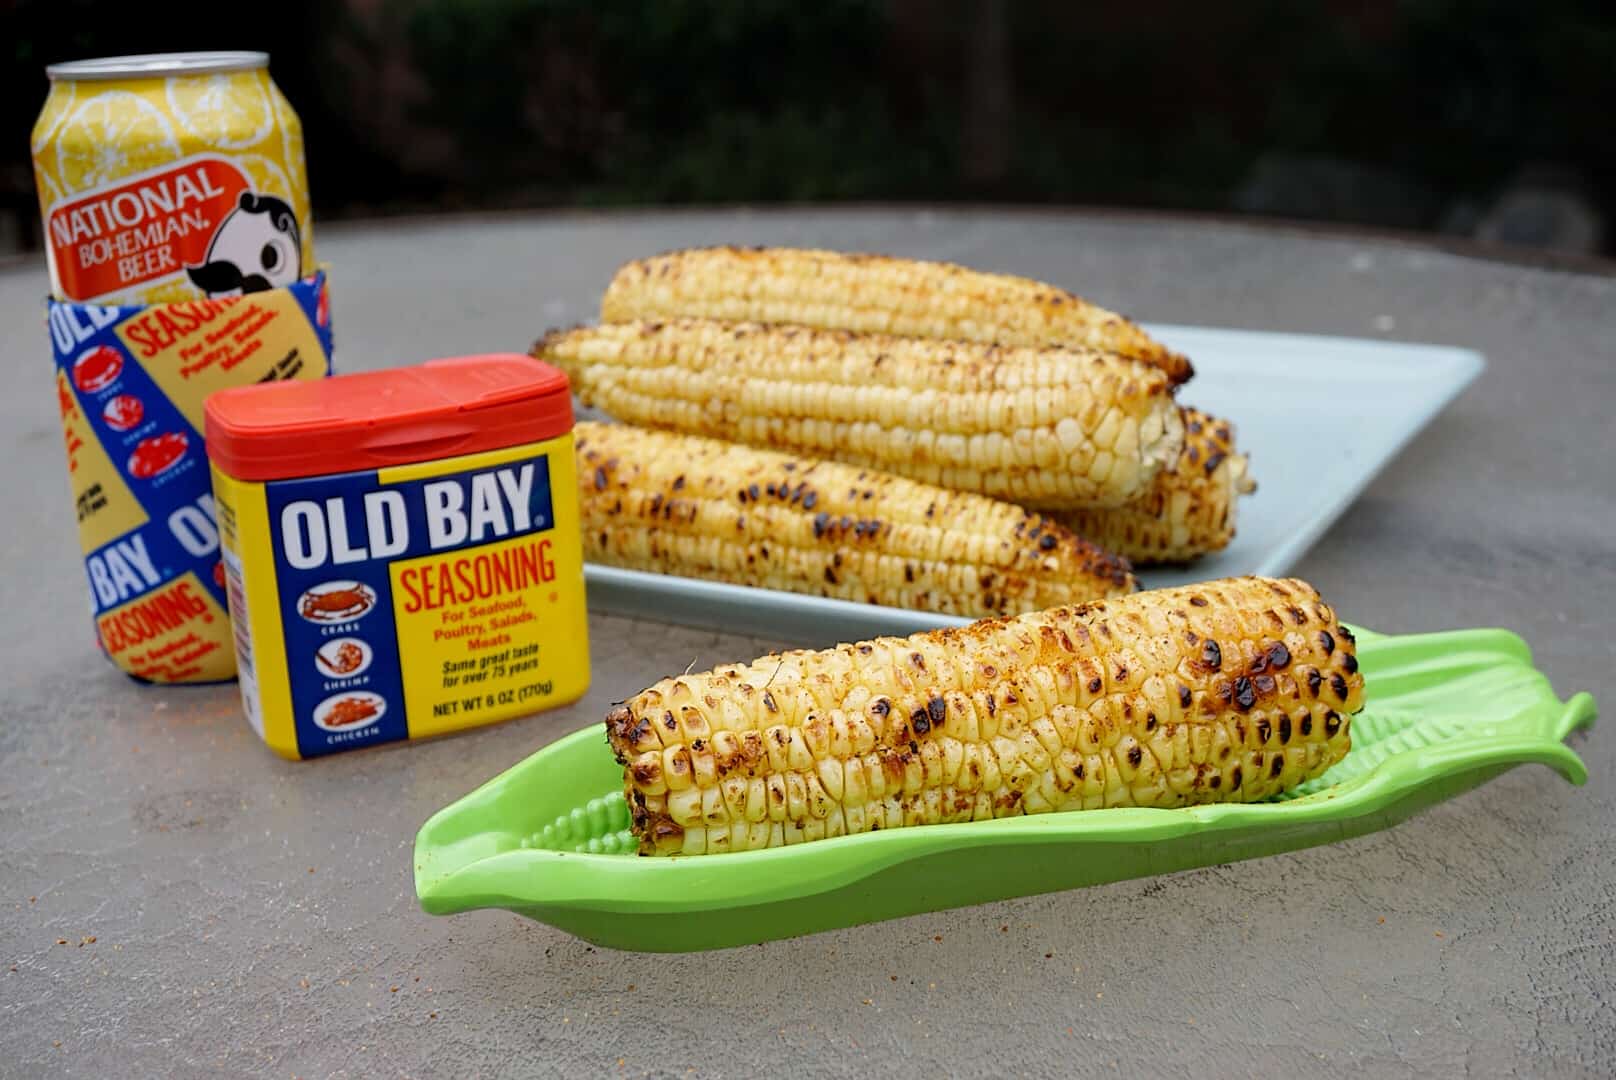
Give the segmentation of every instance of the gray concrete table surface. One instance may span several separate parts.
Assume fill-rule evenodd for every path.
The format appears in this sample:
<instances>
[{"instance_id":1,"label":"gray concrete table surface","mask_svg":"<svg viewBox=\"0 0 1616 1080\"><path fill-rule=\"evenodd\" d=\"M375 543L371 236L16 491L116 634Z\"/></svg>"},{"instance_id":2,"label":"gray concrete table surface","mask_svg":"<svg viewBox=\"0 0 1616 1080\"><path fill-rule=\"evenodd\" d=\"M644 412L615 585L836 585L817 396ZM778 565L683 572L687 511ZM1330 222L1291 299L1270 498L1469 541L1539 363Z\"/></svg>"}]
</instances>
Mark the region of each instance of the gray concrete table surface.
<instances>
[{"instance_id":1,"label":"gray concrete table surface","mask_svg":"<svg viewBox=\"0 0 1616 1080\"><path fill-rule=\"evenodd\" d=\"M4 573L0 577L0 1075L185 1076L847 1075L1458 1074L1609 1075L1616 1063L1616 753L1604 729L1574 740L1592 772L1582 790L1529 766L1385 833L1284 856L914 918L718 953L670 957L608 952L501 911L437 920L417 909L410 876L413 834L430 813L667 672L756 655L777 643L594 616L594 688L577 706L435 742L286 764L265 751L240 716L234 688L142 688L96 655L67 493L42 312L44 266L27 260L0 269L0 319L14 380L3 400ZM1588 688L1610 703L1616 527L1616 277L1522 267L1410 244L1242 225L1038 212L855 209L390 220L318 229L318 251L331 267L339 369L353 371L476 351L523 349L546 327L589 320L614 266L633 256L712 242L808 244L942 258L1049 279L1147 320L1457 344L1486 352L1489 370L1402 455L1299 567L1353 621L1392 632L1503 624L1525 635L1561 695ZM1352 420L1317 402L1320 440Z\"/></svg>"}]
</instances>

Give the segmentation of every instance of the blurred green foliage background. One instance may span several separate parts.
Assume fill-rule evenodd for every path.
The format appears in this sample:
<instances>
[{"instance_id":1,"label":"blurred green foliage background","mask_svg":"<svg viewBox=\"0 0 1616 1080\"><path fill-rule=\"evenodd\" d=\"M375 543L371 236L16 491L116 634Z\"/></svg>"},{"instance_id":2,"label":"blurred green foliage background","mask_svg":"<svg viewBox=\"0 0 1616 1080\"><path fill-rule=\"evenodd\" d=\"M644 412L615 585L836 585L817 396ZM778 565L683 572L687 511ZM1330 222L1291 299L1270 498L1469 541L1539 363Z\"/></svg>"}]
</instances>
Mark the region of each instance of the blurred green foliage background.
<instances>
[{"instance_id":1,"label":"blurred green foliage background","mask_svg":"<svg viewBox=\"0 0 1616 1080\"><path fill-rule=\"evenodd\" d=\"M1240 212L1487 235L1512 192L1536 191L1563 198L1495 239L1600 249L1616 186L1616 146L1607 112L1616 95L1616 6L1572 0L1385 0L1208 4L1155 0L1113 6L1002 0L901 0L589 2L585 0L351 0L252 7L103 5L76 0L21 0L0 12L8 56L1 99L0 200L32 212L27 133L45 93L44 63L87 56L207 48L261 48L272 52L272 72L305 121L314 203L324 216L488 207L853 200L992 200ZM1592 232L1553 216L1569 205Z\"/></svg>"}]
</instances>

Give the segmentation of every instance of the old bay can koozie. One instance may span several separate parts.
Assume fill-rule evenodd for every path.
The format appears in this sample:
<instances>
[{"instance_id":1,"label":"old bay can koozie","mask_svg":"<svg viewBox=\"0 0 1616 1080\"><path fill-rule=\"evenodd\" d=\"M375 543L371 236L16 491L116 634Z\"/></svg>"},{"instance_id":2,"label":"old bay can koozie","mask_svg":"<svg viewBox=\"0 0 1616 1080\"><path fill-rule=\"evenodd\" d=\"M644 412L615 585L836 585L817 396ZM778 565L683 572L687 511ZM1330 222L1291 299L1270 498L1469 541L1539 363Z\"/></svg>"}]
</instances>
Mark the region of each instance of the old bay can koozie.
<instances>
[{"instance_id":1,"label":"old bay can koozie","mask_svg":"<svg viewBox=\"0 0 1616 1080\"><path fill-rule=\"evenodd\" d=\"M48 314L70 479L97 637L107 657L132 677L162 683L205 682L232 678L235 666L213 498L202 433L204 399L217 389L269 381L321 379L329 373L332 339L325 276L322 271L282 289L148 306L102 306L50 300Z\"/></svg>"}]
</instances>

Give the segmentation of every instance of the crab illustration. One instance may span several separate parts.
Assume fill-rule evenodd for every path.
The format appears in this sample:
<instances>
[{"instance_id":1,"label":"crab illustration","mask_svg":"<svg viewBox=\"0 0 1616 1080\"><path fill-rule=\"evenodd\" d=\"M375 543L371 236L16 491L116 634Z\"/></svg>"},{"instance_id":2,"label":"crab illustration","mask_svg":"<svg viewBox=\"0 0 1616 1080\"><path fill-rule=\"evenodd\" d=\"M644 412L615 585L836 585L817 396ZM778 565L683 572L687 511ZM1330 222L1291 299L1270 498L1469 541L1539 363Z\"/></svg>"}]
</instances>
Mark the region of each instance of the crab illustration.
<instances>
[{"instance_id":1,"label":"crab illustration","mask_svg":"<svg viewBox=\"0 0 1616 1080\"><path fill-rule=\"evenodd\" d=\"M335 587L322 592L310 591L303 596L300 607L300 614L306 619L318 622L337 622L356 617L369 610L375 601L375 595L371 590L361 585Z\"/></svg>"}]
</instances>

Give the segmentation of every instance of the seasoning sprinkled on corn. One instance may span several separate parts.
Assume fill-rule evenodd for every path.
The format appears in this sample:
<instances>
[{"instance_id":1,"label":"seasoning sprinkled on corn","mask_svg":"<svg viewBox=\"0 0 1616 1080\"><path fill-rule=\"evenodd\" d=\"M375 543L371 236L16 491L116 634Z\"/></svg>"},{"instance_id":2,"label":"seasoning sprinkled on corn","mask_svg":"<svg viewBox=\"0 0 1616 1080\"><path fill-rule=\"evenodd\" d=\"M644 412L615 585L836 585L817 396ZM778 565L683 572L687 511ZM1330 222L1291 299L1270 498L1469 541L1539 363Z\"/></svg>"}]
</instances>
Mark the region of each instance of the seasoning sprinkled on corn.
<instances>
[{"instance_id":1,"label":"seasoning sprinkled on corn","mask_svg":"<svg viewBox=\"0 0 1616 1080\"><path fill-rule=\"evenodd\" d=\"M678 251L625 264L616 274L602 299L602 322L695 315L731 321L755 321L1014 345L1086 345L1161 367L1175 385L1194 374L1188 360L1152 339L1136 324L1065 290L1031 279L982 272L946 263L806 249L718 247Z\"/></svg>"},{"instance_id":2,"label":"seasoning sprinkled on corn","mask_svg":"<svg viewBox=\"0 0 1616 1080\"><path fill-rule=\"evenodd\" d=\"M614 424L583 422L575 427L584 555L590 561L635 569L969 616L1014 613L1130 592L1135 586L1128 565L1040 515L978 495L950 491L871 470L747 448L735 444Z\"/></svg>"},{"instance_id":3,"label":"seasoning sprinkled on corn","mask_svg":"<svg viewBox=\"0 0 1616 1080\"><path fill-rule=\"evenodd\" d=\"M1348 752L1350 716L1362 707L1364 690L1351 636L1312 587L1301 581L1240 577L820 651L797 651L663 680L607 713L607 738L623 766L633 828L645 854L706 854L764 848L880 829L1112 806L1172 807L1212 802L1261 800L1317 776Z\"/></svg>"},{"instance_id":4,"label":"seasoning sprinkled on corn","mask_svg":"<svg viewBox=\"0 0 1616 1080\"><path fill-rule=\"evenodd\" d=\"M717 437L872 467L931 483L1044 507L1122 506L1147 495L1158 473L1179 458L1183 427L1165 375L1146 365L1085 349L1009 347L775 325L680 319L666 322L636 322L553 332L534 345L534 355L566 369L580 400L631 423Z\"/></svg>"}]
</instances>

